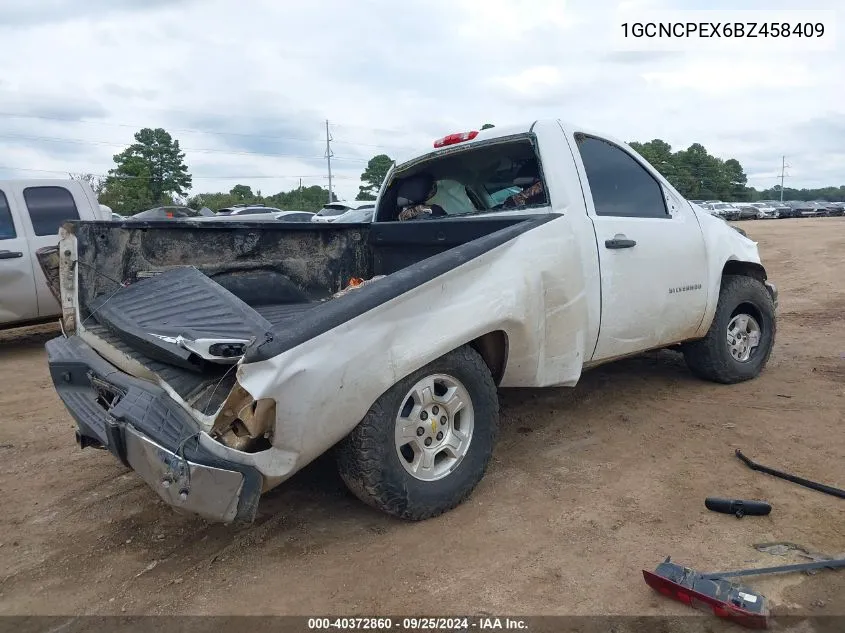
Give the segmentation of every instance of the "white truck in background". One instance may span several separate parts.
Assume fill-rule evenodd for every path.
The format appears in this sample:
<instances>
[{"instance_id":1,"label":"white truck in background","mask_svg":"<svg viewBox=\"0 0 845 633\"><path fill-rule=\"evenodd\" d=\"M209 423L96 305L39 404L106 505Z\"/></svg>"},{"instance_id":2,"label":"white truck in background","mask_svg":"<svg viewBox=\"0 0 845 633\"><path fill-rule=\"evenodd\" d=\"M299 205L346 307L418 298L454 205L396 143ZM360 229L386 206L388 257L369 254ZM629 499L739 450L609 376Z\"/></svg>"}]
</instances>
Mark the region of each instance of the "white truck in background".
<instances>
[{"instance_id":1,"label":"white truck in background","mask_svg":"<svg viewBox=\"0 0 845 633\"><path fill-rule=\"evenodd\" d=\"M111 220L111 212L99 205L95 194L86 182L68 179L64 180L12 180L0 181L0 329L57 319L61 313L61 309L36 258L37 249L57 245L59 228L66 220Z\"/></svg>"}]
</instances>

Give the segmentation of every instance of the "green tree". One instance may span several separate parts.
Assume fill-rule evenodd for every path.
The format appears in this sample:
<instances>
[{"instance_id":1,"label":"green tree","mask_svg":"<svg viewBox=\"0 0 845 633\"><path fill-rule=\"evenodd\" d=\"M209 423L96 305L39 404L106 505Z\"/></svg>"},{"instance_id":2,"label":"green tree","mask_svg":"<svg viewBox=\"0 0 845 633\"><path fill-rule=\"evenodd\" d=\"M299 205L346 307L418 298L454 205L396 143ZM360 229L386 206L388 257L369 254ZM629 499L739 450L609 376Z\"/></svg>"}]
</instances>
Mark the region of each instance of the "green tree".
<instances>
[{"instance_id":1,"label":"green tree","mask_svg":"<svg viewBox=\"0 0 845 633\"><path fill-rule=\"evenodd\" d=\"M313 185L308 187L296 188L287 192L280 192L264 199L267 204L285 210L317 211L325 205L328 198L328 189L317 185ZM332 192L332 197L333 201L337 201L337 196Z\"/></svg>"},{"instance_id":2,"label":"green tree","mask_svg":"<svg viewBox=\"0 0 845 633\"><path fill-rule=\"evenodd\" d=\"M731 195L734 200L748 200L750 196L750 191L747 187L747 176L738 160L732 158L725 161L724 166L725 173L727 177Z\"/></svg>"},{"instance_id":3,"label":"green tree","mask_svg":"<svg viewBox=\"0 0 845 633\"><path fill-rule=\"evenodd\" d=\"M192 179L184 162L185 156L179 146L179 142L162 128L143 128L134 135L135 141L121 153L114 156L115 168L111 169L103 187L103 195L110 200L114 198L120 208L132 213L160 204L172 204L174 197L183 197L191 187ZM124 201L117 201L121 197L125 197ZM113 204L102 202L114 208Z\"/></svg>"},{"instance_id":4,"label":"green tree","mask_svg":"<svg viewBox=\"0 0 845 633\"><path fill-rule=\"evenodd\" d=\"M129 216L154 206L154 202L149 188L150 173L147 165L138 157L127 157L117 169L112 170L103 185L99 195L99 202L108 206L115 212L125 216Z\"/></svg>"},{"instance_id":5,"label":"green tree","mask_svg":"<svg viewBox=\"0 0 845 633\"><path fill-rule=\"evenodd\" d=\"M695 143L685 150L674 152L669 144L659 138L646 143L632 142L628 144L658 170L681 194L690 199L749 200L754 194L747 186L747 177L739 161L732 159L723 160L709 154L704 146L699 143Z\"/></svg>"},{"instance_id":6,"label":"green tree","mask_svg":"<svg viewBox=\"0 0 845 633\"><path fill-rule=\"evenodd\" d=\"M481 126L481 130L484 130L492 128L496 127L493 124L489 123L485 123Z\"/></svg>"},{"instance_id":7,"label":"green tree","mask_svg":"<svg viewBox=\"0 0 845 633\"><path fill-rule=\"evenodd\" d=\"M385 154L379 154L370 159L361 177L362 184L359 188L359 192L356 197L356 200L375 200L379 190L390 169L393 164L393 160Z\"/></svg>"},{"instance_id":8,"label":"green tree","mask_svg":"<svg viewBox=\"0 0 845 633\"><path fill-rule=\"evenodd\" d=\"M252 191L250 186L237 184L230 190L229 194L239 201L245 203L253 203L257 197Z\"/></svg>"},{"instance_id":9,"label":"green tree","mask_svg":"<svg viewBox=\"0 0 845 633\"><path fill-rule=\"evenodd\" d=\"M191 208L199 209L205 206L215 211L240 203L253 204L264 204L284 210L293 210L316 211L323 207L328 197L328 189L316 185L308 187L298 188L285 192L281 192L268 196L263 196L259 190L253 194L250 188L244 185L236 185L228 193L220 192L200 193L188 199L187 203ZM337 200L337 196L333 194L333 200Z\"/></svg>"}]
</instances>

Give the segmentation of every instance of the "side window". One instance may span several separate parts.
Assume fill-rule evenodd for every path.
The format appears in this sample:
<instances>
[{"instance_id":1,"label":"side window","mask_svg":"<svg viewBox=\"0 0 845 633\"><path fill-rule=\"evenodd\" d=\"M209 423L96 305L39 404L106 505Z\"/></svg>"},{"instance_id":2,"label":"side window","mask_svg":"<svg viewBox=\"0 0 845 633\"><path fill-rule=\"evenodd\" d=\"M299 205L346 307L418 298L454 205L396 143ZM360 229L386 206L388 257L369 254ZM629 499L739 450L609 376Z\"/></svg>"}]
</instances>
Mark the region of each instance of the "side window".
<instances>
[{"instance_id":1,"label":"side window","mask_svg":"<svg viewBox=\"0 0 845 633\"><path fill-rule=\"evenodd\" d=\"M0 193L0 240L13 239L17 236L13 220L6 196L1 190Z\"/></svg>"},{"instance_id":2,"label":"side window","mask_svg":"<svg viewBox=\"0 0 845 633\"><path fill-rule=\"evenodd\" d=\"M576 140L585 168L597 215L604 216L656 218L669 218L661 186L631 155L617 146L604 140L576 133Z\"/></svg>"},{"instance_id":3,"label":"side window","mask_svg":"<svg viewBox=\"0 0 845 633\"><path fill-rule=\"evenodd\" d=\"M70 192L63 187L45 186L43 187L32 187L24 189L24 197L33 227L36 236L56 235L62 222L80 218L76 205Z\"/></svg>"}]
</instances>

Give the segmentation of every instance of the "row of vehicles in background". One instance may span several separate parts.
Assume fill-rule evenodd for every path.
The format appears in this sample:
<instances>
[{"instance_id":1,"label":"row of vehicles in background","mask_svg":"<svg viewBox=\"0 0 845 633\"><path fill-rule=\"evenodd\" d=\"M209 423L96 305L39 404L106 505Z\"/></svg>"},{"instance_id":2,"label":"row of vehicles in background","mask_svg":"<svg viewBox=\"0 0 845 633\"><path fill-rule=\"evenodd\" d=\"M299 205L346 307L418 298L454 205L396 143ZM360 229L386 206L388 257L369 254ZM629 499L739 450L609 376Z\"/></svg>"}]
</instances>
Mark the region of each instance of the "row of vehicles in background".
<instances>
[{"instance_id":1,"label":"row of vehicles in background","mask_svg":"<svg viewBox=\"0 0 845 633\"><path fill-rule=\"evenodd\" d=\"M156 207L127 217L112 213L111 218L118 221L129 220L148 220L188 219L206 221L260 221L364 223L371 222L375 207L373 201L339 201L325 205L319 212L293 210L285 210L258 204L249 205L239 204L224 208L214 212L205 207L199 210L177 205Z\"/></svg>"},{"instance_id":2,"label":"row of vehicles in background","mask_svg":"<svg viewBox=\"0 0 845 633\"><path fill-rule=\"evenodd\" d=\"M726 220L775 219L805 217L819 217L842 216L845 212L845 202L813 201L779 201L769 200L753 202L734 202L730 203L716 200L692 200L691 202L706 210L713 215Z\"/></svg>"}]
</instances>

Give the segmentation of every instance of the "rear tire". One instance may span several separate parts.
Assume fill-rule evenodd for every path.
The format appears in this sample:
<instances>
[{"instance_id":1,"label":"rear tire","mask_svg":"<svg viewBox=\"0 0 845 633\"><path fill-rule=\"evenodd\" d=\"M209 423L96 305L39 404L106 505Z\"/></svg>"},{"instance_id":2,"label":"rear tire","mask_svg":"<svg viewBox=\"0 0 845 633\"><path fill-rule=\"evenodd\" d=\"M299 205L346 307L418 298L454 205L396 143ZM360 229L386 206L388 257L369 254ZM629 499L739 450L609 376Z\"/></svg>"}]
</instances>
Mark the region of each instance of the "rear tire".
<instances>
[{"instance_id":1,"label":"rear tire","mask_svg":"<svg viewBox=\"0 0 845 633\"><path fill-rule=\"evenodd\" d=\"M686 363L693 374L700 378L724 384L733 384L757 377L767 363L774 345L776 330L775 307L771 296L762 282L747 276L725 275L722 279L719 299L713 321L706 336L702 339L684 344L683 351Z\"/></svg>"},{"instance_id":2,"label":"rear tire","mask_svg":"<svg viewBox=\"0 0 845 633\"><path fill-rule=\"evenodd\" d=\"M472 348L464 346L445 355L395 384L378 399L355 429L337 447L337 461L339 473L351 492L367 504L393 516L409 520L422 520L437 516L455 507L468 497L482 478L490 461L499 426L499 408L497 390L490 371L479 354Z\"/></svg>"}]
</instances>

